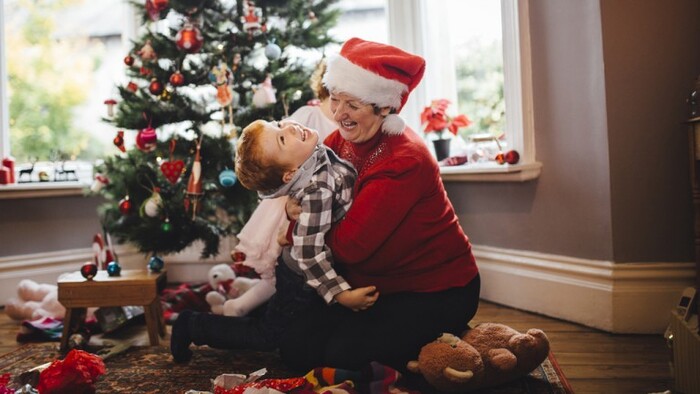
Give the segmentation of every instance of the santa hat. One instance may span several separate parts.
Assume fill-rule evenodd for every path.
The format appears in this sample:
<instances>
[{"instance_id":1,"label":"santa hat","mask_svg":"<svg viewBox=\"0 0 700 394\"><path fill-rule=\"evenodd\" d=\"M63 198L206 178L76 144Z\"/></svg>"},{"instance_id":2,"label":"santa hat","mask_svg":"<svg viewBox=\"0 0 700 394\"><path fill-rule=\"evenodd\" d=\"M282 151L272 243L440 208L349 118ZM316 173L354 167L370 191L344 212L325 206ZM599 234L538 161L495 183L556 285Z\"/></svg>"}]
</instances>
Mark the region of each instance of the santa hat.
<instances>
[{"instance_id":1,"label":"santa hat","mask_svg":"<svg viewBox=\"0 0 700 394\"><path fill-rule=\"evenodd\" d=\"M331 91L340 91L356 97L364 102L374 104L380 107L391 107L398 113L406 102L410 93L418 84L421 80L425 70L425 62L423 58L406 52L393 46L364 40L357 38L352 38L343 45L339 55L329 58L323 80L324 85ZM405 122L397 115L391 114L383 121L383 131L392 134L400 134L405 127Z\"/></svg>"}]
</instances>

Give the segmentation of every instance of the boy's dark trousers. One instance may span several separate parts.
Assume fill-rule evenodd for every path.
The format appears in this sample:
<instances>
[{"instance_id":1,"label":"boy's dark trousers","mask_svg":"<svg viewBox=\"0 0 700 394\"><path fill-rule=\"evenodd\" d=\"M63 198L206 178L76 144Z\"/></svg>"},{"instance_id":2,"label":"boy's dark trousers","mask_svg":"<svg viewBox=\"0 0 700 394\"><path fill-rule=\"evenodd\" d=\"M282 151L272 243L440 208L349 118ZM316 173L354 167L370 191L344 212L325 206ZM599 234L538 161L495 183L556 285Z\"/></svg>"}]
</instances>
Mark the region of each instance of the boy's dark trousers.
<instances>
[{"instance_id":1,"label":"boy's dark trousers","mask_svg":"<svg viewBox=\"0 0 700 394\"><path fill-rule=\"evenodd\" d=\"M211 347L223 349L242 349L268 351L276 349L279 343L279 339L290 322L297 318L313 306L324 302L314 289L305 284L304 278L287 267L280 257L276 269L276 292L268 302L260 308L266 308L260 311L253 311L252 316L240 317L233 317L195 312L188 313L179 317L186 319L190 339L196 345L207 345Z\"/></svg>"}]
</instances>

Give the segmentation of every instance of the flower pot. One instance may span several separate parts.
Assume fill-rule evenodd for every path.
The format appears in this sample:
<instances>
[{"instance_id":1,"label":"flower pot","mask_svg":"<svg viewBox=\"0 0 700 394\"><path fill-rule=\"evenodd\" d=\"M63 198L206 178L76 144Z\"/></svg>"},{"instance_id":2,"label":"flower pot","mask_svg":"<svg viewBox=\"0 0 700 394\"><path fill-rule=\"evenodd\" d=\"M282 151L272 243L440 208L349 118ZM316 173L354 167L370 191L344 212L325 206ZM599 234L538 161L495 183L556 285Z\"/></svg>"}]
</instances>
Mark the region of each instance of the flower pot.
<instances>
[{"instance_id":1,"label":"flower pot","mask_svg":"<svg viewBox=\"0 0 700 394\"><path fill-rule=\"evenodd\" d=\"M431 141L434 143L434 148L437 160L440 161L448 157L449 157L451 139L439 139Z\"/></svg>"}]
</instances>

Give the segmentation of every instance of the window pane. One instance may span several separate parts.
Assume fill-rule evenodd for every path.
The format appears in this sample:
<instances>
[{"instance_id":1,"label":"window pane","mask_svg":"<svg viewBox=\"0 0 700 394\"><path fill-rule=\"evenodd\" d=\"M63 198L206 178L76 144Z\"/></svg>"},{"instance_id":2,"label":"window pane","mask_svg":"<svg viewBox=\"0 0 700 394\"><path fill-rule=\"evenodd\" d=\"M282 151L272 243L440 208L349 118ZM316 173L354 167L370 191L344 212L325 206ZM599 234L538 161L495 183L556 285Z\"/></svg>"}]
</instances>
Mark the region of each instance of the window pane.
<instances>
[{"instance_id":1,"label":"window pane","mask_svg":"<svg viewBox=\"0 0 700 394\"><path fill-rule=\"evenodd\" d=\"M329 34L339 41L343 42L352 37L358 37L366 40L385 43L388 43L388 29L386 9L386 0L342 0L338 2L338 7L342 12L336 26L329 30Z\"/></svg>"},{"instance_id":2,"label":"window pane","mask_svg":"<svg viewBox=\"0 0 700 394\"><path fill-rule=\"evenodd\" d=\"M11 152L19 164L36 161L47 166L55 165L59 168L64 161L92 161L108 153L114 133L111 126L101 120L108 115L104 101L111 96L115 83L123 74L122 58L125 54L122 44L122 31L126 23L126 2L122 0L4 0L3 5L5 19L3 37L7 62L10 138ZM78 169L78 163L64 164ZM53 171L49 171L49 178L55 177ZM36 171L31 179L38 180Z\"/></svg>"},{"instance_id":3,"label":"window pane","mask_svg":"<svg viewBox=\"0 0 700 394\"><path fill-rule=\"evenodd\" d=\"M500 1L490 0L448 0L444 8L449 10L452 46L456 69L458 104L458 113L465 114L473 121L471 126L460 130L464 137L476 133L490 133L495 136L502 136L505 132L505 105L503 89L504 84L503 71L503 54Z\"/></svg>"}]
</instances>

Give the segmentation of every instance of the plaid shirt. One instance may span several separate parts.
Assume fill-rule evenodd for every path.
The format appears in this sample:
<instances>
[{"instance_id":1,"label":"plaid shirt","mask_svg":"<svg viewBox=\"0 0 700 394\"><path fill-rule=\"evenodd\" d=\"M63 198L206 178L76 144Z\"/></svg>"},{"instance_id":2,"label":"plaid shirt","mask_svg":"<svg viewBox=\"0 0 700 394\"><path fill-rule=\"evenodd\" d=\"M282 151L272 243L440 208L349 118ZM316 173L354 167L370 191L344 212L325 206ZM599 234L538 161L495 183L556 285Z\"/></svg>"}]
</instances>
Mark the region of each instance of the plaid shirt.
<instances>
[{"instance_id":1,"label":"plaid shirt","mask_svg":"<svg viewBox=\"0 0 700 394\"><path fill-rule=\"evenodd\" d=\"M337 157L333 151L322 145L320 147L327 152L319 161L310 183L302 189L292 192L290 196L301 201L302 212L294 227L292 235L293 245L282 253L286 264L297 272L302 271L308 285L316 289L317 293L328 303L333 303L335 295L352 287L334 270L332 253L325 241L325 234L331 229L331 224L343 218L352 203L352 194L356 173L351 164Z\"/></svg>"}]
</instances>

